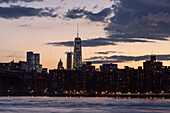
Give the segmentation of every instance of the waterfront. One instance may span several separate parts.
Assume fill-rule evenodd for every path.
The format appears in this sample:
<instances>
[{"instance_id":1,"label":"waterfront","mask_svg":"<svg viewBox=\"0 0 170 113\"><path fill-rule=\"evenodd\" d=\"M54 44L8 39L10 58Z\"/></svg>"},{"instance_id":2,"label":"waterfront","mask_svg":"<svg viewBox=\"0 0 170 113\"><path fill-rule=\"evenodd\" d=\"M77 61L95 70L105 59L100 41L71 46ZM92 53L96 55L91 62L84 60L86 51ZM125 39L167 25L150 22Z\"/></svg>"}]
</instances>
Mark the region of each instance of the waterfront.
<instances>
[{"instance_id":1,"label":"waterfront","mask_svg":"<svg viewBox=\"0 0 170 113\"><path fill-rule=\"evenodd\" d=\"M111 98L101 97L103 98L87 97L82 98L70 97L21 97L0 97L0 112L13 113L19 112L22 113L34 112L35 113L41 112L46 113L96 113L108 113L117 112L122 113L127 112L131 113L134 112L138 112L142 113L147 112L164 113L168 113L170 110L170 99L155 98L153 99L127 99L123 98L121 99Z\"/></svg>"}]
</instances>

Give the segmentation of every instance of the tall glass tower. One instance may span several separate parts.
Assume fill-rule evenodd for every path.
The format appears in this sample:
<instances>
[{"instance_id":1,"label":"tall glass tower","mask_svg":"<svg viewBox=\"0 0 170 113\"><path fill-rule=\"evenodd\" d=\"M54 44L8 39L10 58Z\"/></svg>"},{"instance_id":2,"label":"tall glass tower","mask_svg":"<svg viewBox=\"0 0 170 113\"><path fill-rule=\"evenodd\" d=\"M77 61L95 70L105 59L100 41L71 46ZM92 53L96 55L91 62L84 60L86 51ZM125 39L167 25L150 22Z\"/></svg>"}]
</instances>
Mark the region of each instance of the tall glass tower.
<instances>
[{"instance_id":1,"label":"tall glass tower","mask_svg":"<svg viewBox=\"0 0 170 113\"><path fill-rule=\"evenodd\" d=\"M67 69L70 70L72 69L72 52L68 52L67 55Z\"/></svg>"},{"instance_id":2,"label":"tall glass tower","mask_svg":"<svg viewBox=\"0 0 170 113\"><path fill-rule=\"evenodd\" d=\"M34 71L32 70L39 72L41 72L42 68L40 64L40 54L35 54L31 51L29 52L27 52L27 67L26 71L29 72Z\"/></svg>"},{"instance_id":3,"label":"tall glass tower","mask_svg":"<svg viewBox=\"0 0 170 113\"><path fill-rule=\"evenodd\" d=\"M74 41L74 53L73 62L73 66L74 68L78 68L82 63L82 56L81 43L81 39L78 35L80 34L78 34L78 30L77 29L77 36Z\"/></svg>"}]
</instances>

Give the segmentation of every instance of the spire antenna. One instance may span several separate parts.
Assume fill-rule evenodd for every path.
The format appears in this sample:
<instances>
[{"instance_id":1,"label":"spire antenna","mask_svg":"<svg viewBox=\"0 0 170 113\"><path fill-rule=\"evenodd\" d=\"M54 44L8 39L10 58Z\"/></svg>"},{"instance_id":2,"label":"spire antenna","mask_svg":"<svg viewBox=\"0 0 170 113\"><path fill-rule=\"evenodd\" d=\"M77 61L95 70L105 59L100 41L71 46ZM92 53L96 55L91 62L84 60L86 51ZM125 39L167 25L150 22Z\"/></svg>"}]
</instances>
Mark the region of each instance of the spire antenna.
<instances>
[{"instance_id":1,"label":"spire antenna","mask_svg":"<svg viewBox=\"0 0 170 113\"><path fill-rule=\"evenodd\" d=\"M152 50L151 55L153 55L153 51Z\"/></svg>"},{"instance_id":2,"label":"spire antenna","mask_svg":"<svg viewBox=\"0 0 170 113\"><path fill-rule=\"evenodd\" d=\"M77 39L79 36L79 24L77 22Z\"/></svg>"}]
</instances>

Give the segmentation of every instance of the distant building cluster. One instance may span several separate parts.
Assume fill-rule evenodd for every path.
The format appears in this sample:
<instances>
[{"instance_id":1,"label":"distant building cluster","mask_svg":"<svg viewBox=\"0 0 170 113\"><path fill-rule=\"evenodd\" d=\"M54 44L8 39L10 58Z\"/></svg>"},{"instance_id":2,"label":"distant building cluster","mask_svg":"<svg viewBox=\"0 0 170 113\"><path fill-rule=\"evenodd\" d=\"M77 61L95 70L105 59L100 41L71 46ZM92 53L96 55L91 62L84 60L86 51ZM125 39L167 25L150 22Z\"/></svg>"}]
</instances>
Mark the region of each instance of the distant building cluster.
<instances>
[{"instance_id":1,"label":"distant building cluster","mask_svg":"<svg viewBox=\"0 0 170 113\"><path fill-rule=\"evenodd\" d=\"M30 72L35 71L39 73L44 72L48 73L47 72L47 68L42 68L42 65L40 63L40 54L36 53L34 53L31 51L29 52L27 52L26 57L27 55L26 60L26 62L24 61L14 62L14 60L8 63L0 63L0 69L9 70L21 71Z\"/></svg>"},{"instance_id":2,"label":"distant building cluster","mask_svg":"<svg viewBox=\"0 0 170 113\"><path fill-rule=\"evenodd\" d=\"M98 94L108 94L136 93L162 93L160 92L166 93L164 92L169 93L170 91L170 67L164 66L163 67L162 62L157 62L156 60L156 56L151 56L151 60L144 62L144 66L137 69L131 68L127 66L124 67L124 69L118 69L116 64L103 64L100 68L100 72L99 70L95 70L95 66L94 66L89 62L88 62L82 66L79 70L50 70L49 75L50 73L50 83L51 92L54 93L65 93L65 92L69 93L74 93L79 92L77 93Z\"/></svg>"},{"instance_id":3,"label":"distant building cluster","mask_svg":"<svg viewBox=\"0 0 170 113\"><path fill-rule=\"evenodd\" d=\"M72 65L72 56L71 52L67 52L67 69L63 69L65 68L61 65L61 59L57 66L61 68L51 70L49 71L50 77L50 92L54 94L57 93L62 93L60 94L69 93L74 93L79 92L77 93L96 94L106 94L110 93L114 94L129 93L159 93L164 92L169 93L170 91L170 67L164 66L163 66L162 62L158 62L156 61L156 57L155 55L151 55L151 59L143 63L143 69L142 67L138 67L138 69L130 68L132 67L125 66L124 69L118 69L118 65L116 64L104 64L100 67L100 71L99 69L95 69L95 65L94 67L90 61L85 64L82 63L82 56L81 41L80 37L76 36L74 43L74 49L73 64L73 68Z\"/></svg>"},{"instance_id":4,"label":"distant building cluster","mask_svg":"<svg viewBox=\"0 0 170 113\"><path fill-rule=\"evenodd\" d=\"M131 94L148 94L157 93L155 94L164 93L170 93L170 66L163 66L162 62L158 62L155 55L151 55L151 58L143 63L143 67L138 67L138 70L125 65L124 69L119 69L117 64L102 64L98 70L93 66L91 62L86 62L86 64L82 64L82 57L81 38L77 35L74 42L74 53L70 52L67 52L67 56L66 65L67 69L64 69L62 60L59 61L56 69L50 70L48 75L47 68L42 68L42 65L40 63L40 54L36 54L32 52L27 52L26 62L22 61L17 63L13 61L9 63L0 63L0 95L3 94L51 94L53 95L58 94L62 95L63 94L72 94L93 95L107 95L124 94L122 93ZM72 53L73 55L73 61L72 58Z\"/></svg>"}]
</instances>

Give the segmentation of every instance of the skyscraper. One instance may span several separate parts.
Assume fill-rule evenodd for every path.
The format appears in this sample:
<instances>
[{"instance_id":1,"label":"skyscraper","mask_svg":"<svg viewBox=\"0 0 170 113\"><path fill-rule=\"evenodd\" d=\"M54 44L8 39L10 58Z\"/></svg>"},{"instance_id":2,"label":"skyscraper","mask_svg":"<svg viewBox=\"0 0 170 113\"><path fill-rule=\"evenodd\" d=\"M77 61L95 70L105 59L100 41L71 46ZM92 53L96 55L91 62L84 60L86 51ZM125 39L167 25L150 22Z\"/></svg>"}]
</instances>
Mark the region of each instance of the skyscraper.
<instances>
[{"instance_id":1,"label":"skyscraper","mask_svg":"<svg viewBox=\"0 0 170 113\"><path fill-rule=\"evenodd\" d=\"M68 52L67 55L67 69L70 70L71 70L72 66L72 52Z\"/></svg>"},{"instance_id":2,"label":"skyscraper","mask_svg":"<svg viewBox=\"0 0 170 113\"><path fill-rule=\"evenodd\" d=\"M162 76L162 72L163 66L162 62L160 62L156 61L156 56L152 55L151 54L150 60L143 63L144 72L145 76L145 85L144 83L146 91L147 92L156 90L154 91L157 91L161 88L160 85L162 82L161 80L160 82L160 77Z\"/></svg>"},{"instance_id":3,"label":"skyscraper","mask_svg":"<svg viewBox=\"0 0 170 113\"><path fill-rule=\"evenodd\" d=\"M42 70L42 65L40 65L40 54L35 54L31 51L29 52L27 52L27 66L26 71L29 72L34 71L32 70L39 72L43 71Z\"/></svg>"},{"instance_id":4,"label":"skyscraper","mask_svg":"<svg viewBox=\"0 0 170 113\"><path fill-rule=\"evenodd\" d=\"M78 33L78 29L77 31L77 36L74 41L74 52L73 65L74 68L78 68L82 63L82 56L81 43L81 39L78 35L80 35Z\"/></svg>"},{"instance_id":5,"label":"skyscraper","mask_svg":"<svg viewBox=\"0 0 170 113\"><path fill-rule=\"evenodd\" d=\"M38 71L40 66L40 54L33 54L33 70L34 70Z\"/></svg>"},{"instance_id":6,"label":"skyscraper","mask_svg":"<svg viewBox=\"0 0 170 113\"><path fill-rule=\"evenodd\" d=\"M31 72L33 69L33 52L31 51L32 52L27 52L27 67L26 71Z\"/></svg>"}]
</instances>

